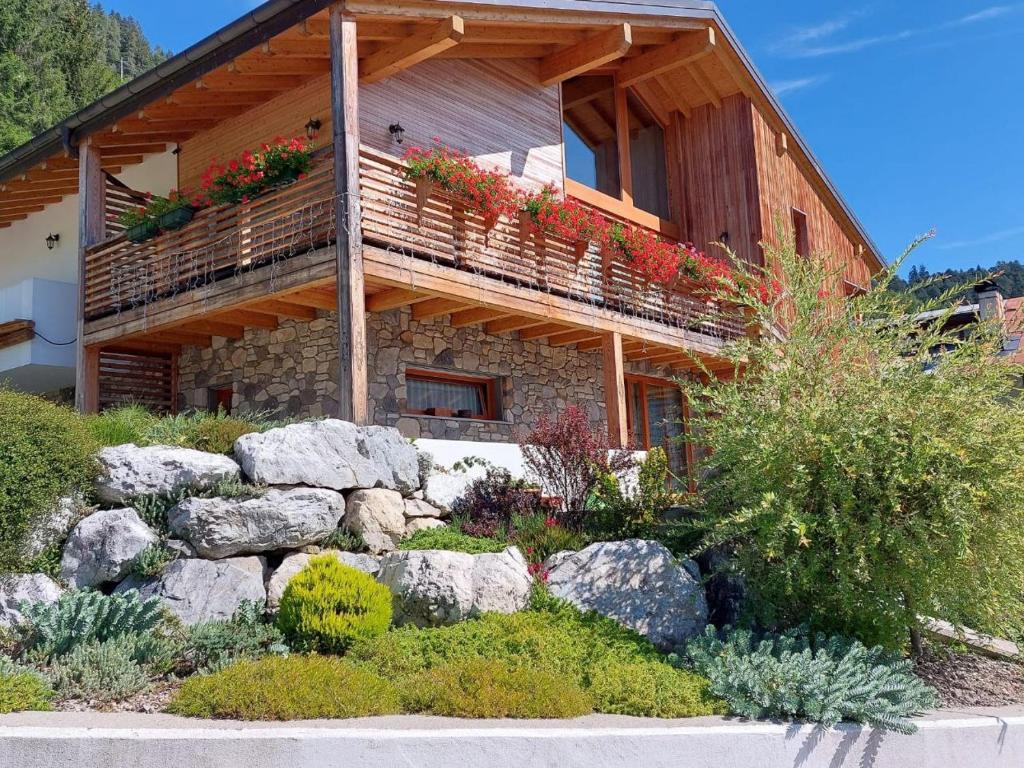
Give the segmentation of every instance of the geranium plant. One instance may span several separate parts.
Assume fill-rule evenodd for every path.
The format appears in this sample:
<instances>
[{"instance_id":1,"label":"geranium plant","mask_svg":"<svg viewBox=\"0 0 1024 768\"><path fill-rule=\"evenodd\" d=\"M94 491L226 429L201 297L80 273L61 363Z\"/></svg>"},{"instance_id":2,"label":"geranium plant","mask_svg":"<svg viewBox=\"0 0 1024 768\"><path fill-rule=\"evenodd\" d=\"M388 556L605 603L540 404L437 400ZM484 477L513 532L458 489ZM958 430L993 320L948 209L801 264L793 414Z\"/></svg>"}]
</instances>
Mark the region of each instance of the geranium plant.
<instances>
[{"instance_id":1,"label":"geranium plant","mask_svg":"<svg viewBox=\"0 0 1024 768\"><path fill-rule=\"evenodd\" d=\"M535 226L543 232L568 240L578 242L587 242L601 239L609 226L607 221L599 212L570 198L563 198L553 186L547 185L539 192L525 195L522 202L522 208L529 216Z\"/></svg>"},{"instance_id":2,"label":"geranium plant","mask_svg":"<svg viewBox=\"0 0 1024 768\"><path fill-rule=\"evenodd\" d=\"M192 201L201 205L229 203L245 203L269 188L303 178L312 166L312 153L302 138L286 139L279 137L272 142L263 144L260 150L243 152L240 158L231 160L226 164L214 161L202 175L201 191Z\"/></svg>"}]
</instances>

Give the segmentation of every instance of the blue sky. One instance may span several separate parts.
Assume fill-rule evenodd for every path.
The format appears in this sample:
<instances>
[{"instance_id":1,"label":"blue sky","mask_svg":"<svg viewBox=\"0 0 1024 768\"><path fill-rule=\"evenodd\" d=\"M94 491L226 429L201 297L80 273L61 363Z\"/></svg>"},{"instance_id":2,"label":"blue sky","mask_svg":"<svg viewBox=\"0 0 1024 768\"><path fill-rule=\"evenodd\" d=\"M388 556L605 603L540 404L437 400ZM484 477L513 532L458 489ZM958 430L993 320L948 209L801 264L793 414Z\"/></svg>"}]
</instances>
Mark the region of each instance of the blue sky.
<instances>
[{"instance_id":1,"label":"blue sky","mask_svg":"<svg viewBox=\"0 0 1024 768\"><path fill-rule=\"evenodd\" d=\"M919 250L908 264L923 264L933 271L1024 257L1024 2L973 2L949 0L842 2L787 0L783 3L719 0L723 13L823 164L888 259L894 258L913 237L934 227L938 236ZM174 7L135 0L115 0L102 5L138 18L150 40L178 52L258 4L246 0L182 0Z\"/></svg>"}]
</instances>

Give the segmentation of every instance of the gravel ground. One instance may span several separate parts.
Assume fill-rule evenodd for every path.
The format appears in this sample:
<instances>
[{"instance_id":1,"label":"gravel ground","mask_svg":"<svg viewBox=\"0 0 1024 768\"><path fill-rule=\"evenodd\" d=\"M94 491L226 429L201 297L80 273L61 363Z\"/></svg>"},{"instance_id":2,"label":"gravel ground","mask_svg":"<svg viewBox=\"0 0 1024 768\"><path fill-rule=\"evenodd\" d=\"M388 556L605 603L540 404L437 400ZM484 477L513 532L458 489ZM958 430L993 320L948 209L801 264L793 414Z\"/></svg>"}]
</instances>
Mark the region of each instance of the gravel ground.
<instances>
[{"instance_id":1,"label":"gravel ground","mask_svg":"<svg viewBox=\"0 0 1024 768\"><path fill-rule=\"evenodd\" d=\"M1001 706L1005 705L1024 704L1024 668L1021 664L997 660L971 653L959 653L940 647L928 647L916 666L916 674L938 690L942 707Z\"/></svg>"},{"instance_id":2,"label":"gravel ground","mask_svg":"<svg viewBox=\"0 0 1024 768\"><path fill-rule=\"evenodd\" d=\"M123 712L156 713L162 712L166 707L175 691L181 686L182 680L162 681L153 684L137 694L121 702L104 702L88 700L70 699L54 702L54 709L67 712L86 712L90 711L107 712Z\"/></svg>"}]
</instances>

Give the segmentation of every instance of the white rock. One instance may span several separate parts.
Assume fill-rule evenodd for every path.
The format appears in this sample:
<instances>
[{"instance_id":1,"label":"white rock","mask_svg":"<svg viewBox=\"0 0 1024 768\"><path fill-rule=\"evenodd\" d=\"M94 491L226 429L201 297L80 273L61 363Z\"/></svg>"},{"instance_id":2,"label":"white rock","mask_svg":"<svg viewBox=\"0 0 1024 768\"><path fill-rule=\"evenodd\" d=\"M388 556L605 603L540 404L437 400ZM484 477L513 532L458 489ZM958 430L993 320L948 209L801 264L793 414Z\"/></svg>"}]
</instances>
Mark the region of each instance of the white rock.
<instances>
[{"instance_id":1,"label":"white rock","mask_svg":"<svg viewBox=\"0 0 1024 768\"><path fill-rule=\"evenodd\" d=\"M30 560L40 555L50 546L64 540L72 527L89 509L84 500L76 495L61 497L47 516L42 517L36 521L25 543L25 559Z\"/></svg>"},{"instance_id":2,"label":"white rock","mask_svg":"<svg viewBox=\"0 0 1024 768\"><path fill-rule=\"evenodd\" d=\"M187 498L168 512L168 522L173 533L193 545L201 557L217 559L244 553L256 553L280 549L294 549L323 541L337 528L345 508L344 498L337 492L325 489L296 488L287 490L271 489L259 496L244 498Z\"/></svg>"},{"instance_id":3,"label":"white rock","mask_svg":"<svg viewBox=\"0 0 1024 768\"><path fill-rule=\"evenodd\" d=\"M407 519L405 527L405 538L411 537L420 531L441 527L446 527L446 523L439 519L427 517L420 517Z\"/></svg>"},{"instance_id":4,"label":"white rock","mask_svg":"<svg viewBox=\"0 0 1024 768\"><path fill-rule=\"evenodd\" d=\"M446 513L442 510L430 504L424 500L413 497L405 499L404 514L406 518L440 518L444 517Z\"/></svg>"},{"instance_id":5,"label":"white rock","mask_svg":"<svg viewBox=\"0 0 1024 768\"><path fill-rule=\"evenodd\" d=\"M135 496L153 494L170 495L188 488L203 490L208 489L220 482L240 479L240 470L237 464L227 456L172 446L137 447L134 443L101 449L97 455L101 470L95 484L97 495L102 501L113 504L123 503Z\"/></svg>"},{"instance_id":6,"label":"white rock","mask_svg":"<svg viewBox=\"0 0 1024 768\"><path fill-rule=\"evenodd\" d=\"M356 490L347 497L343 524L348 530L359 535L370 552L376 554L394 550L405 535L404 500L399 492L382 489Z\"/></svg>"},{"instance_id":7,"label":"white rock","mask_svg":"<svg viewBox=\"0 0 1024 768\"><path fill-rule=\"evenodd\" d=\"M450 511L454 503L465 493L475 480L485 477L487 472L487 467L479 465L474 465L465 470L435 471L428 476L423 487L424 499L432 505L446 511Z\"/></svg>"},{"instance_id":8,"label":"white rock","mask_svg":"<svg viewBox=\"0 0 1024 768\"><path fill-rule=\"evenodd\" d=\"M75 588L95 586L105 582L118 581L127 575L135 558L148 547L159 542L159 536L141 520L132 507L98 511L86 517L74 527L65 545L61 562L61 578Z\"/></svg>"},{"instance_id":9,"label":"white rock","mask_svg":"<svg viewBox=\"0 0 1024 768\"><path fill-rule=\"evenodd\" d=\"M658 541L635 540L596 543L568 557L561 557L548 572L547 585L553 595L567 600L583 610L594 610L644 635L660 648L672 649L703 630L707 622L707 606L703 587L688 568L689 563L681 563Z\"/></svg>"},{"instance_id":10,"label":"white rock","mask_svg":"<svg viewBox=\"0 0 1024 768\"><path fill-rule=\"evenodd\" d=\"M228 619L237 611L243 601L254 601L263 606L267 594L264 585L266 563L263 557L243 557L212 561L199 559L180 559L170 563L158 577L143 580L133 576L121 583L115 591L120 592L130 589L138 589L142 598L159 597L166 607L185 624L190 625L208 621Z\"/></svg>"},{"instance_id":11,"label":"white rock","mask_svg":"<svg viewBox=\"0 0 1024 768\"><path fill-rule=\"evenodd\" d=\"M524 609L528 604L532 582L526 563L518 549L512 547L501 553L473 555L465 553L437 550L408 551L389 553L382 558L378 580L389 587L395 597L395 623L413 623L419 626L436 626L455 623L488 612L512 613Z\"/></svg>"},{"instance_id":12,"label":"white rock","mask_svg":"<svg viewBox=\"0 0 1024 768\"><path fill-rule=\"evenodd\" d=\"M375 426L361 427L339 420L330 419L320 421L306 422L239 437L234 446L234 452L247 476L255 482L273 485L302 485L340 490L356 488L385 488L407 493L413 492L419 485L416 449L395 429Z\"/></svg>"},{"instance_id":13,"label":"white rock","mask_svg":"<svg viewBox=\"0 0 1024 768\"><path fill-rule=\"evenodd\" d=\"M54 580L43 574L0 574L0 628L10 628L20 623L24 619L20 610L22 603L55 603L63 593L63 589Z\"/></svg>"},{"instance_id":14,"label":"white rock","mask_svg":"<svg viewBox=\"0 0 1024 768\"><path fill-rule=\"evenodd\" d=\"M304 553L295 553L287 555L274 572L267 585L267 605L269 609L276 610L286 587L289 581L305 567L316 555ZM341 563L373 576L379 572L380 566L379 559L367 554L346 552L335 550L326 550L321 554L334 556Z\"/></svg>"}]
</instances>

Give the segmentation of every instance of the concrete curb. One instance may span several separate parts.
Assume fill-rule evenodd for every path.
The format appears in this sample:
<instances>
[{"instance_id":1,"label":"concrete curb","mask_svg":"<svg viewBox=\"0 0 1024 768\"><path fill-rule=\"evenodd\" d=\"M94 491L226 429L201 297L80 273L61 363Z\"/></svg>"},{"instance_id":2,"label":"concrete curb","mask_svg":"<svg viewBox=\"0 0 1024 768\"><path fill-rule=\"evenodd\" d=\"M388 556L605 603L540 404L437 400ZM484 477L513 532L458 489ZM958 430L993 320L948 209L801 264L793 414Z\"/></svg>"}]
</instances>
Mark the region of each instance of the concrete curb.
<instances>
[{"instance_id":1,"label":"concrete curb","mask_svg":"<svg viewBox=\"0 0 1024 768\"><path fill-rule=\"evenodd\" d=\"M130 766L134 768L278 768L389 768L393 766L424 768L552 768L694 768L705 766L747 768L955 768L1018 768L1024 764L1024 708L940 712L919 720L920 732L912 737L884 733L845 724L828 732L797 724L749 722L718 718L666 721L597 716L570 721L464 721L440 718L399 717L275 724L197 721L161 715L78 713L26 713L0 717L0 766L15 768L78 768Z\"/></svg>"}]
</instances>

